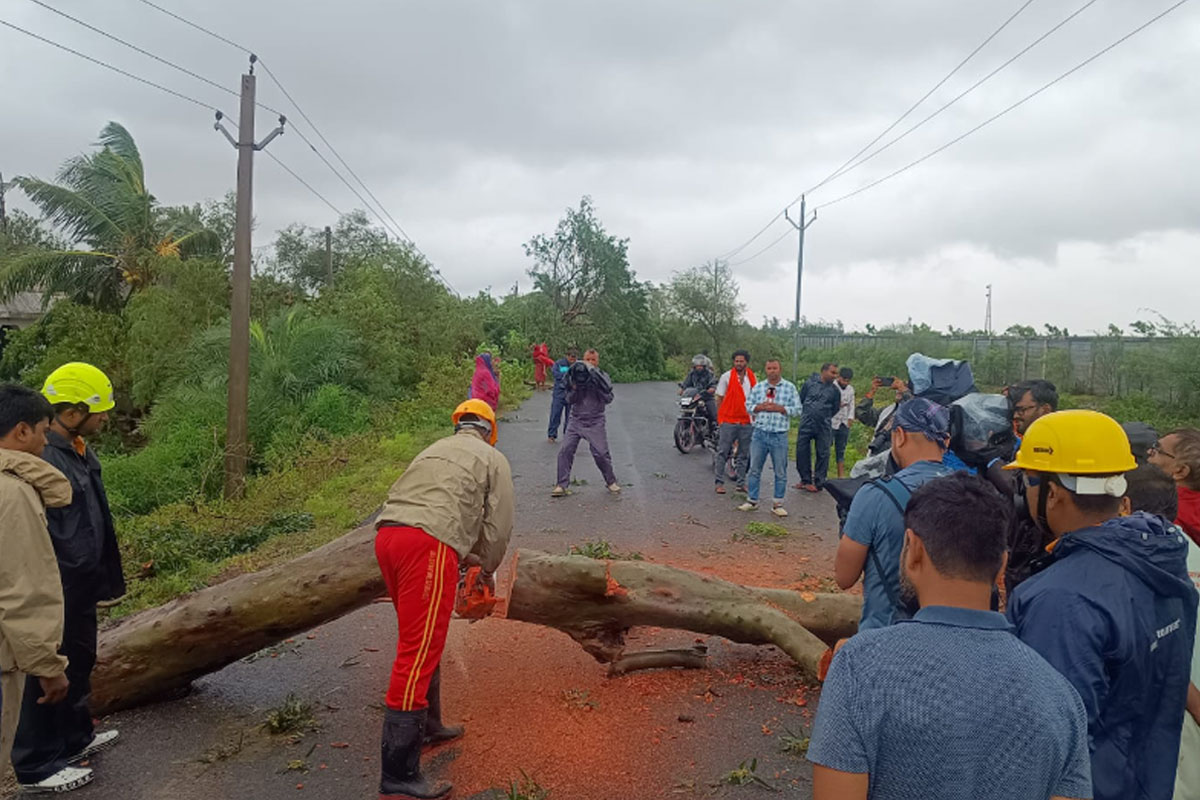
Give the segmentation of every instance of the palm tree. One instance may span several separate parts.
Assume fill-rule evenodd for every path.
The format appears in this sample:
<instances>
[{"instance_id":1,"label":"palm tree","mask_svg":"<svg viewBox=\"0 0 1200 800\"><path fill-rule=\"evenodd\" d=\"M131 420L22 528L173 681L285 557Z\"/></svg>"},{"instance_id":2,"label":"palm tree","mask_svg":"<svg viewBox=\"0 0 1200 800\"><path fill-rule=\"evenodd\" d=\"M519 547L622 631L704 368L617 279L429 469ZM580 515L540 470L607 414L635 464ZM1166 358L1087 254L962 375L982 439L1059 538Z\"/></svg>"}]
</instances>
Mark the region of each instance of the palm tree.
<instances>
[{"instance_id":1,"label":"palm tree","mask_svg":"<svg viewBox=\"0 0 1200 800\"><path fill-rule=\"evenodd\" d=\"M130 133L117 122L109 122L101 132L97 151L68 159L60 169L55 183L32 177L17 177L14 182L74 246L67 249L29 249L0 259L0 301L23 291L40 291L46 304L55 295L110 310L121 307L130 294L152 283L157 261L165 257L177 257L198 246L211 246L212 234L181 216L161 207L146 188L142 158Z\"/></svg>"}]
</instances>

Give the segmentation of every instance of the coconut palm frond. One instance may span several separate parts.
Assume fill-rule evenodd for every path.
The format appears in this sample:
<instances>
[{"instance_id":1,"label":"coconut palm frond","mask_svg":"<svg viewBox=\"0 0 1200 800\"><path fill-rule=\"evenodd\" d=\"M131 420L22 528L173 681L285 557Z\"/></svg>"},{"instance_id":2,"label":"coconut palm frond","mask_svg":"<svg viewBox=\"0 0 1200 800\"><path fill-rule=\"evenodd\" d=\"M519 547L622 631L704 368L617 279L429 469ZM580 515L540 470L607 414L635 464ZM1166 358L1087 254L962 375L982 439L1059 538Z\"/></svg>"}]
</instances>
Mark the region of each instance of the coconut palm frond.
<instances>
[{"instance_id":1,"label":"coconut palm frond","mask_svg":"<svg viewBox=\"0 0 1200 800\"><path fill-rule=\"evenodd\" d=\"M100 247L104 242L113 243L119 242L124 236L124 231L118 221L109 216L108 210L87 197L69 188L31 177L18 177L13 180L40 210L47 220L64 230L72 241L84 242Z\"/></svg>"},{"instance_id":2,"label":"coconut palm frond","mask_svg":"<svg viewBox=\"0 0 1200 800\"><path fill-rule=\"evenodd\" d=\"M91 251L50 251L33 250L22 252L0 261L0 300L8 300L20 292L42 292L44 306L55 296L64 296L98 305L119 305L121 297L121 281L113 254Z\"/></svg>"}]
</instances>

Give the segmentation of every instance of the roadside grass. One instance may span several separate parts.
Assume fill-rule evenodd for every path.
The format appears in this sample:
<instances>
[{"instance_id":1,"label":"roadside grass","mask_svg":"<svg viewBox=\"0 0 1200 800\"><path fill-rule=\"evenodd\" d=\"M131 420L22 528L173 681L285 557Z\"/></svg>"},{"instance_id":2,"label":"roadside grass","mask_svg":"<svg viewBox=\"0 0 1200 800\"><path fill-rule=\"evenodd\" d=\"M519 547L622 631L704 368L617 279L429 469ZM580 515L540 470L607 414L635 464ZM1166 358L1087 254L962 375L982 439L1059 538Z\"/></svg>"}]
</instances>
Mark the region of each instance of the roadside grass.
<instances>
[{"instance_id":1,"label":"roadside grass","mask_svg":"<svg viewBox=\"0 0 1200 800\"><path fill-rule=\"evenodd\" d=\"M243 500L186 501L163 506L146 515L119 517L115 520L127 576L128 592L122 601L105 611L109 619L125 616L241 574L258 571L301 555L340 537L366 520L385 500L388 489L411 460L426 446L449 433L449 409L415 401L400 405L392 415L379 414L374 431L326 441L305 438L296 443L290 464L279 469L250 477ZM514 406L531 393L523 386L504 395Z\"/></svg>"}]
</instances>

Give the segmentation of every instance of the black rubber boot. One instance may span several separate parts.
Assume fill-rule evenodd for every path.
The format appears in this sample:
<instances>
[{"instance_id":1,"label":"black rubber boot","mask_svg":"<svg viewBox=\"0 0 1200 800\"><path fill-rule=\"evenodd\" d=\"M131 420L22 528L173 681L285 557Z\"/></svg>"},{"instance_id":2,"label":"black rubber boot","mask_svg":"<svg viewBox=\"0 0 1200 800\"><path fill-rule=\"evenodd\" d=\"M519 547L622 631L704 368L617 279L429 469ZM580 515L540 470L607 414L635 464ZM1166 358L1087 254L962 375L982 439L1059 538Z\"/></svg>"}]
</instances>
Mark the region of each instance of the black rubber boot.
<instances>
[{"instance_id":1,"label":"black rubber boot","mask_svg":"<svg viewBox=\"0 0 1200 800\"><path fill-rule=\"evenodd\" d=\"M440 688L440 665L433 674L427 694L428 712L424 738L424 746L434 746L457 739L464 735L466 729L462 726L445 726L442 722Z\"/></svg>"},{"instance_id":2,"label":"black rubber boot","mask_svg":"<svg viewBox=\"0 0 1200 800\"><path fill-rule=\"evenodd\" d=\"M381 755L382 764L380 790L380 800L436 800L449 797L452 787L448 782L431 782L422 775L420 769L420 752L427 712L425 709L407 712L390 709L385 710L382 737Z\"/></svg>"}]
</instances>

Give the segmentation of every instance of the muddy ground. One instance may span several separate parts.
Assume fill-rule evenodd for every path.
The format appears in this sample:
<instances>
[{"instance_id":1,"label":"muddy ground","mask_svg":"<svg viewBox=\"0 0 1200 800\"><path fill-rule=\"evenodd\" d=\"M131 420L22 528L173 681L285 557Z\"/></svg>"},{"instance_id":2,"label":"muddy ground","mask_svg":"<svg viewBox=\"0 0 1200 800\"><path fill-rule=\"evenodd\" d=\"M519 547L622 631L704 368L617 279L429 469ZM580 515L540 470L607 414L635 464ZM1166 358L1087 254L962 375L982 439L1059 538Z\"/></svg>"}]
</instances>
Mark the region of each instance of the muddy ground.
<instances>
[{"instance_id":1,"label":"muddy ground","mask_svg":"<svg viewBox=\"0 0 1200 800\"><path fill-rule=\"evenodd\" d=\"M459 800L508 797L503 791L526 775L558 800L641 800L695 797L733 798L776 795L753 780L743 786L729 783L730 772L758 760L754 774L787 797L809 798L810 769L803 757L783 751L786 734L808 735L817 692L798 681L788 659L773 647L750 647L682 632L645 629L631 635L631 649L707 643L712 659L708 670L649 672L613 679L563 633L519 622L491 619L475 623L452 621L443 667L446 719L467 724L468 736L429 755L430 772L455 783ZM199 680L185 697L114 715L101 723L121 729L121 744L95 758L96 781L72 795L86 800L197 800L294 797L333 800L377 797L378 733L395 637L391 605L375 604ZM502 422L501 446L513 464L519 509L513 546L563 552L571 545L604 538L619 552L637 551L652 561L700 570L742 583L829 591L836 522L830 499L789 489L785 539L734 539L750 521L777 522L765 510L751 516L736 511L738 496L714 494L709 453L678 454L671 443L675 395L673 384L619 385L607 426L622 494L610 497L584 445L577 456L572 496L550 499L557 448L545 441L549 394L539 393ZM267 735L262 720L290 694L315 704L317 728L293 737Z\"/></svg>"}]
</instances>

